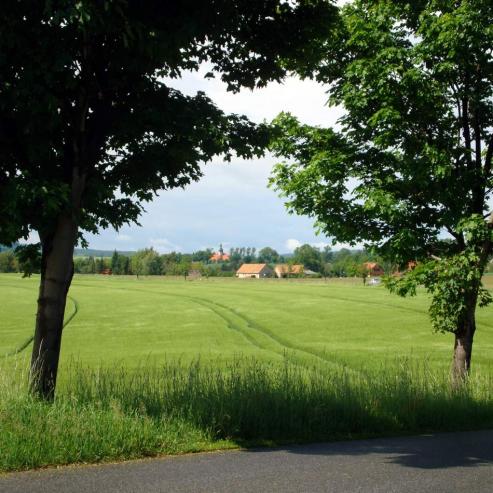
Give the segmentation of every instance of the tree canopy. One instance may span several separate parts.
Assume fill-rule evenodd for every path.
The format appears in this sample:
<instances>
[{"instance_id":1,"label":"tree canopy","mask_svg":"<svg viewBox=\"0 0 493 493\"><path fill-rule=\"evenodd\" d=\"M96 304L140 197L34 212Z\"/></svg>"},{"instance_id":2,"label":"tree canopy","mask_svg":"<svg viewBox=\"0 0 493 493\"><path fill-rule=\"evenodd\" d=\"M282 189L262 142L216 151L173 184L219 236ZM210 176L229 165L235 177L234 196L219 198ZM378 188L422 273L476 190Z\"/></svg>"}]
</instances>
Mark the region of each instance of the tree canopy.
<instances>
[{"instance_id":1,"label":"tree canopy","mask_svg":"<svg viewBox=\"0 0 493 493\"><path fill-rule=\"evenodd\" d=\"M333 10L325 1L267 2L230 1L190 2L110 0L94 1L7 1L0 16L0 242L11 243L35 230L43 236L53 229L59 211L76 207L80 229L93 232L100 228L136 220L144 203L159 190L182 186L201 177L200 163L219 153L230 159L232 151L247 158L260 153L266 142L266 133L241 116L224 114L201 92L191 98L168 86L163 78L177 78L183 70L195 70L206 60L232 91L264 85L271 80L279 80L297 64L314 63L318 49L316 41L329 29ZM73 186L74 169L83 179L77 190Z\"/></svg>"},{"instance_id":2,"label":"tree canopy","mask_svg":"<svg viewBox=\"0 0 493 493\"><path fill-rule=\"evenodd\" d=\"M390 281L390 287L400 294L416 293L417 284L424 284L432 296L430 312L435 330L454 332L456 336L456 357L460 351L464 358L456 361L458 373L469 368L473 334L475 330L474 313L477 302L484 304L490 300L487 292L481 288L481 277L492 248L492 222L489 202L493 185L492 165L493 151L493 4L484 0L455 1L435 0L413 2L398 0L365 1L355 0L343 7L336 32L338 41L330 44L317 74L318 80L328 85L331 105L340 105L345 110L336 129L306 126L289 114L281 114L273 123L279 134L272 147L276 155L286 159L273 171L272 184L286 197L289 210L314 217L318 229L342 242L366 244L404 268L408 261L418 261L418 268Z\"/></svg>"},{"instance_id":3,"label":"tree canopy","mask_svg":"<svg viewBox=\"0 0 493 493\"><path fill-rule=\"evenodd\" d=\"M266 263L273 264L279 261L279 253L274 249L270 247L265 247L261 249L260 249L258 253L258 259L257 257L258 262L262 263Z\"/></svg>"}]
</instances>

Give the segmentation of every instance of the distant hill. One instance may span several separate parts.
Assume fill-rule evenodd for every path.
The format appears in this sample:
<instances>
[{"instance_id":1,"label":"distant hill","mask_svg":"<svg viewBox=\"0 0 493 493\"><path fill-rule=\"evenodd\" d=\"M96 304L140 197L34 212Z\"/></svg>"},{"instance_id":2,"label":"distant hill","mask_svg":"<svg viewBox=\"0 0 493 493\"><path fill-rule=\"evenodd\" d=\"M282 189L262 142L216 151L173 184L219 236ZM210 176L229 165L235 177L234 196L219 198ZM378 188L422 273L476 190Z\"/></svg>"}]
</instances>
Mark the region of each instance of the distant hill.
<instances>
[{"instance_id":1,"label":"distant hill","mask_svg":"<svg viewBox=\"0 0 493 493\"><path fill-rule=\"evenodd\" d=\"M111 257L115 250L106 250L88 249L76 248L74 251L74 256L79 257ZM130 256L135 255L136 251L123 251L117 250L119 255Z\"/></svg>"}]
</instances>

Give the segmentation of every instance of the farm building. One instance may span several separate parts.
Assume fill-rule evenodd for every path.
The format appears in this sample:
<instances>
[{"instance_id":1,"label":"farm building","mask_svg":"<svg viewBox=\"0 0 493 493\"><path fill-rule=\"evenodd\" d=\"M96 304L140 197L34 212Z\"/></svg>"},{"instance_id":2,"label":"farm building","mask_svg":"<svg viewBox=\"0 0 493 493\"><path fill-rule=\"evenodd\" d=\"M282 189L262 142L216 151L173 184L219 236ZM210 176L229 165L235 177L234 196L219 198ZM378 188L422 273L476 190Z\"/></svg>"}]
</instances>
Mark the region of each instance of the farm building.
<instances>
[{"instance_id":1,"label":"farm building","mask_svg":"<svg viewBox=\"0 0 493 493\"><path fill-rule=\"evenodd\" d=\"M378 263L374 262L367 262L363 264L363 267L366 268L369 277L375 277L382 276L384 275L384 271L383 269Z\"/></svg>"},{"instance_id":2,"label":"farm building","mask_svg":"<svg viewBox=\"0 0 493 493\"><path fill-rule=\"evenodd\" d=\"M236 275L239 278L263 278L272 276L272 271L267 264L263 263L264 264L244 264L237 270Z\"/></svg>"},{"instance_id":3,"label":"farm building","mask_svg":"<svg viewBox=\"0 0 493 493\"><path fill-rule=\"evenodd\" d=\"M277 278L288 277L294 275L299 276L304 274L304 266L299 264L292 265L286 264L277 264L274 268L275 274Z\"/></svg>"}]
</instances>

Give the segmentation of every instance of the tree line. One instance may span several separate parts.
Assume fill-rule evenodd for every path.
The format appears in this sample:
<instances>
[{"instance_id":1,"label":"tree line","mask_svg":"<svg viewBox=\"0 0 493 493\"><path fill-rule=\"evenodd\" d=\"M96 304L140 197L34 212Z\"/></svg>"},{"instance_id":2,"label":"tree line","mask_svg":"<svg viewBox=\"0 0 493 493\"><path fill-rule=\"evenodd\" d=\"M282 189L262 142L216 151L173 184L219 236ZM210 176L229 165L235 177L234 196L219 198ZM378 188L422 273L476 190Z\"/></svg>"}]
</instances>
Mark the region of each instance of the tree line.
<instances>
[{"instance_id":1,"label":"tree line","mask_svg":"<svg viewBox=\"0 0 493 493\"><path fill-rule=\"evenodd\" d=\"M213 252L212 248L189 253L173 252L161 254L152 248L141 249L131 255L119 253L116 249L111 257L80 256L74 257L74 274L101 274L110 272L114 275L132 275L143 276L156 275L187 276L191 273L197 273L204 277L231 277L243 263L266 263L273 267L277 264L302 264L305 269L312 271L322 277L357 277L364 274L363 263L371 261L379 262L387 273L392 273L392 267L366 250L350 250L345 248L334 252L328 245L322 249L306 244L299 247L290 255L279 254L273 247L265 247L259 250L254 247L238 247L229 249L229 260L217 262L210 261ZM0 252L0 273L22 272L25 270L22 262L13 249Z\"/></svg>"}]
</instances>

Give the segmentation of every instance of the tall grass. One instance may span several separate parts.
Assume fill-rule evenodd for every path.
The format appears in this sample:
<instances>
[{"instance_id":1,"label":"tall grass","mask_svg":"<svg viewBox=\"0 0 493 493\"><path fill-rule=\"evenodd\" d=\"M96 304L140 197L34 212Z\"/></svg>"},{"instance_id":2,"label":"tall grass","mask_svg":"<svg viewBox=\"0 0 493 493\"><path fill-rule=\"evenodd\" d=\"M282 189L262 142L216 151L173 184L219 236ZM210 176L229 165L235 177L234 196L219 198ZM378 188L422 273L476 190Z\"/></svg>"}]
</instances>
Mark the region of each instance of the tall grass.
<instances>
[{"instance_id":1,"label":"tall grass","mask_svg":"<svg viewBox=\"0 0 493 493\"><path fill-rule=\"evenodd\" d=\"M368 374L325 367L303 368L287 360L282 364L260 363L254 360L238 359L225 367L205 365L198 361L188 366L177 363L168 363L160 367L93 369L74 365L66 372L53 406L29 398L21 368L0 368L0 470L4 471L78 462L91 462L170 453L177 453L245 445L327 440L436 431L474 429L493 426L492 380L490 376L473 375L468 386L460 391L452 391L446 375L439 375L424 364L413 364L407 361L385 365L378 371Z\"/></svg>"}]
</instances>

